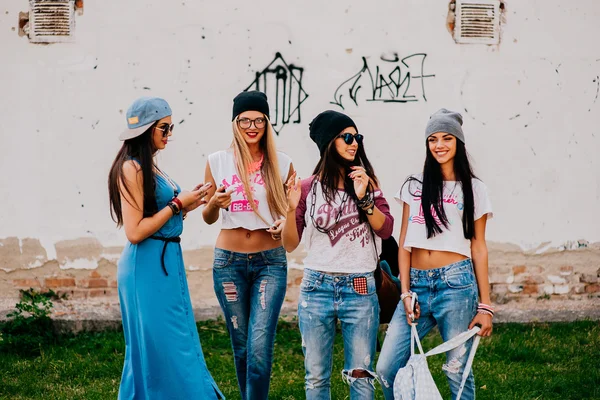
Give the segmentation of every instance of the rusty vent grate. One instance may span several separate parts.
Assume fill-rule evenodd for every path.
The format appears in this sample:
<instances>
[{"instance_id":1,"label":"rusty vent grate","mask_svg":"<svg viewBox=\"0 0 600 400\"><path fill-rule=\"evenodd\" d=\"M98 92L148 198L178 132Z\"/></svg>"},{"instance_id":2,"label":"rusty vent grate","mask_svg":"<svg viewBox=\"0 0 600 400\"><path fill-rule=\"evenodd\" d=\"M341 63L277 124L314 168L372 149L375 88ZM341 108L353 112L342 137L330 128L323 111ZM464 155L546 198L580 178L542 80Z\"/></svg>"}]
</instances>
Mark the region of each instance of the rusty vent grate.
<instances>
[{"instance_id":1,"label":"rusty vent grate","mask_svg":"<svg viewBox=\"0 0 600 400\"><path fill-rule=\"evenodd\" d=\"M30 27L29 36L31 42L43 43L47 43L71 41L74 25L74 0L30 0Z\"/></svg>"},{"instance_id":2,"label":"rusty vent grate","mask_svg":"<svg viewBox=\"0 0 600 400\"><path fill-rule=\"evenodd\" d=\"M500 0L488 0L470 1L456 0L456 22L454 36L457 43L496 44L498 44L500 39Z\"/></svg>"}]
</instances>

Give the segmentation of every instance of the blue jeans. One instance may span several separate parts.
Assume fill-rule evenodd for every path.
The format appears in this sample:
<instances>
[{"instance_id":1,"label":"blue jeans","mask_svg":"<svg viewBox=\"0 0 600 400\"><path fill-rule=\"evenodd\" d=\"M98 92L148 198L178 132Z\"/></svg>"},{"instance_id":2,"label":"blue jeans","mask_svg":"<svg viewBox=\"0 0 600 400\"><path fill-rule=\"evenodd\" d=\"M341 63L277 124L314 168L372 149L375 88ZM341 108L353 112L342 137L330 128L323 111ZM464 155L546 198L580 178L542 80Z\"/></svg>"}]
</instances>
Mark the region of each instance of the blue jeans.
<instances>
[{"instance_id":1,"label":"blue jeans","mask_svg":"<svg viewBox=\"0 0 600 400\"><path fill-rule=\"evenodd\" d=\"M287 284L287 263L285 249L280 248L254 253L237 253L216 248L214 254L214 264L213 273L214 289L224 314L233 349L237 377L242 399L262 400L268 398L273 355L273 350L278 319L285 295Z\"/></svg>"},{"instance_id":2,"label":"blue jeans","mask_svg":"<svg viewBox=\"0 0 600 400\"><path fill-rule=\"evenodd\" d=\"M411 268L410 275L410 289L418 295L421 312L417 327L421 339L437 324L444 342L467 330L470 323L476 314L478 303L478 289L471 258L436 269L422 270ZM400 302L389 325L376 368L386 400L393 400L393 384L397 371L405 366L410 356L411 327L407 322L403 303ZM472 339L465 344L446 353L447 358L443 370L448 380L452 394L452 400L456 397L461 383L463 370L471 347ZM460 400L471 400L475 398L475 388L473 375L471 371Z\"/></svg>"},{"instance_id":3,"label":"blue jeans","mask_svg":"<svg viewBox=\"0 0 600 400\"><path fill-rule=\"evenodd\" d=\"M333 347L336 330L336 319L340 319L344 344L344 367L342 377L350 386L350 399L374 399L374 383L376 376L372 369L372 365L376 349L377 334L379 323L379 307L373 272L335 276L305 268L298 303L298 313L306 371L305 382L306 400L330 399L331 376L333 359ZM354 370L366 372L370 376L357 378L352 376Z\"/></svg>"}]
</instances>

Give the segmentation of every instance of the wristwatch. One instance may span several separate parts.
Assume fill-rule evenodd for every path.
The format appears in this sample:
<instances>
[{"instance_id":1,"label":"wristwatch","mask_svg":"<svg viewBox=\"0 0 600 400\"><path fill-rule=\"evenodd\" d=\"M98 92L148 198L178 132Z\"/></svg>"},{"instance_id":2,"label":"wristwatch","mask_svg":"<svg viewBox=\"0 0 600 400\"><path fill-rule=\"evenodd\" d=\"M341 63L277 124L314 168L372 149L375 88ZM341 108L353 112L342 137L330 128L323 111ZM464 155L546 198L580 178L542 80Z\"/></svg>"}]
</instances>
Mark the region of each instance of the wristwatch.
<instances>
[{"instance_id":1,"label":"wristwatch","mask_svg":"<svg viewBox=\"0 0 600 400\"><path fill-rule=\"evenodd\" d=\"M373 203L370 208L363 210L365 211L367 215L373 215L375 205Z\"/></svg>"}]
</instances>

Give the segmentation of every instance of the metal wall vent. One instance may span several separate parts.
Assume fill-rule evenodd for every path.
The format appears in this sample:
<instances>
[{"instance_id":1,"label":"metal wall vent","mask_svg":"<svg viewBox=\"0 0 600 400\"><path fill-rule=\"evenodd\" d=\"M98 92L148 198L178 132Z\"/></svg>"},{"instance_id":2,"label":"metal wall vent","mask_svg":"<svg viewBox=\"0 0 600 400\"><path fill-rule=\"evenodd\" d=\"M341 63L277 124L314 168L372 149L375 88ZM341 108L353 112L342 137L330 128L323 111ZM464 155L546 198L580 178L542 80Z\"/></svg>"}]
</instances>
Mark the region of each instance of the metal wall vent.
<instances>
[{"instance_id":1,"label":"metal wall vent","mask_svg":"<svg viewBox=\"0 0 600 400\"><path fill-rule=\"evenodd\" d=\"M29 33L30 42L37 43L45 43L66 42L71 41L74 29L74 10L75 12L74 0L30 0Z\"/></svg>"},{"instance_id":2,"label":"metal wall vent","mask_svg":"<svg viewBox=\"0 0 600 400\"><path fill-rule=\"evenodd\" d=\"M459 43L492 44L498 44L500 40L500 0L457 0L455 15L456 21L454 33L455 42Z\"/></svg>"}]
</instances>

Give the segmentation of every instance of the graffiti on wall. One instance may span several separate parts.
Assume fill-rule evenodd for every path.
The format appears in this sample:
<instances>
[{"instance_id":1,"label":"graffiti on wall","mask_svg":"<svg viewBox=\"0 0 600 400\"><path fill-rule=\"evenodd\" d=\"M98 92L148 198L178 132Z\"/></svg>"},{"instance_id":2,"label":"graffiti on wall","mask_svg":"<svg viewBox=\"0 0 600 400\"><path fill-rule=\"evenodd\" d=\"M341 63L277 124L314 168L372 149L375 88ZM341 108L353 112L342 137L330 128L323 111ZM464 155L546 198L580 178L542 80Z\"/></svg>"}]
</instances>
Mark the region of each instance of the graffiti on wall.
<instances>
[{"instance_id":1,"label":"graffiti on wall","mask_svg":"<svg viewBox=\"0 0 600 400\"><path fill-rule=\"evenodd\" d=\"M308 95L302 85L302 81L304 68L296 66L292 64L287 64L280 53L278 52L270 63L261 71L256 73L255 80L244 90L258 90L267 94L271 108L271 122L277 134L282 130L284 126L290 123L301 123L301 106L308 97Z\"/></svg>"},{"instance_id":2,"label":"graffiti on wall","mask_svg":"<svg viewBox=\"0 0 600 400\"><path fill-rule=\"evenodd\" d=\"M425 74L425 62L428 54L422 53L416 53L400 59L396 52L391 57L385 56L380 57L381 63L374 67L370 64L366 57L362 57L363 64L360 71L342 83L336 90L334 94L334 99L331 103L344 109L345 101L351 101L358 106L360 101L389 102L401 103L416 102L422 100L427 101L425 86L425 79L435 77L435 74Z\"/></svg>"}]
</instances>

